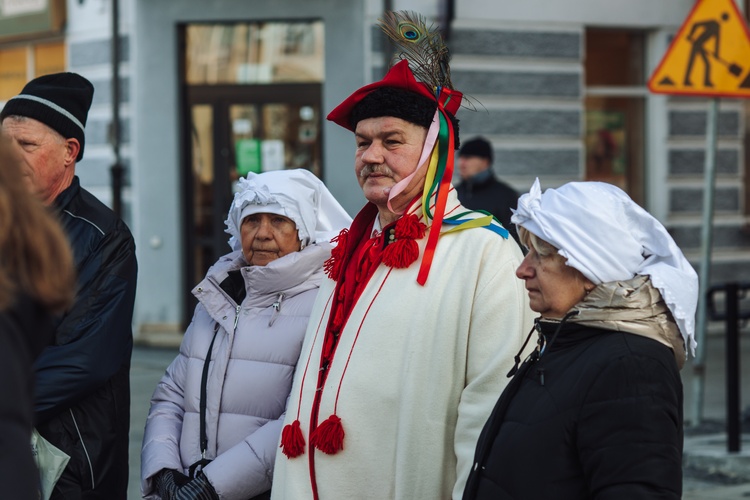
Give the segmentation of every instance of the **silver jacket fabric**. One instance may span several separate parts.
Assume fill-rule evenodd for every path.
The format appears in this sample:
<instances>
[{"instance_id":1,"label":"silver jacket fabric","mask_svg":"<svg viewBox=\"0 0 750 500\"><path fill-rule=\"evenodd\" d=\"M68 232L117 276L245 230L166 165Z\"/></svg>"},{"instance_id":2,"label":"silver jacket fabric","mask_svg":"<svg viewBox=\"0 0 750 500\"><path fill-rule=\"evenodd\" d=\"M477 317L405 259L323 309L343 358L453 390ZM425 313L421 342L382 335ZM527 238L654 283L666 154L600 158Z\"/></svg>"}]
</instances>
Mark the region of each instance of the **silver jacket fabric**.
<instances>
[{"instance_id":1,"label":"silver jacket fabric","mask_svg":"<svg viewBox=\"0 0 750 500\"><path fill-rule=\"evenodd\" d=\"M206 415L207 448L205 457L213 460L203 471L221 499L245 500L270 489L274 463L287 402L311 309L323 276L322 265L330 255L331 246L327 242L309 246L280 258L262 267L246 265L240 250L223 256L192 291L199 301L177 357L168 368L153 394L145 431L141 460L142 492L146 498L155 498L153 476L164 468L186 472L189 466L200 459L200 399L201 377L207 352L216 331L207 380ZM239 306L219 285L236 268L243 276L247 295Z\"/></svg>"},{"instance_id":2,"label":"silver jacket fabric","mask_svg":"<svg viewBox=\"0 0 750 500\"><path fill-rule=\"evenodd\" d=\"M595 328L626 332L651 338L672 349L678 366L681 370L686 360L686 352L684 342L677 325L658 289L654 287L648 276L638 275L629 280L601 283L572 309L578 310L578 314L567 321Z\"/></svg>"}]
</instances>

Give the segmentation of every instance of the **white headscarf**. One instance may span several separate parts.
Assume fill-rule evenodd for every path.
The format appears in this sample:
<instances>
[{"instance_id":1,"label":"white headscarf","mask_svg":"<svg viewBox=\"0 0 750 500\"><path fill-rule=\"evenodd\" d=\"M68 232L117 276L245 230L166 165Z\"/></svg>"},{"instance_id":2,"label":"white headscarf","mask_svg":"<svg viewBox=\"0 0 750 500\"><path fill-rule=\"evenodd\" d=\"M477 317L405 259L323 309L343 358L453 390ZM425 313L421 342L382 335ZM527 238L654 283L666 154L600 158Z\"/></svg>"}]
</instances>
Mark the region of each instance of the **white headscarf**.
<instances>
[{"instance_id":1,"label":"white headscarf","mask_svg":"<svg viewBox=\"0 0 750 500\"><path fill-rule=\"evenodd\" d=\"M625 192L613 185L600 182L572 182L555 189L547 189L543 194L538 177L528 193L521 196L511 218L512 222L558 248L568 265L578 270L596 285L606 282L628 280L637 275L649 275L652 283L660 292L676 321L685 341L693 353L696 345L694 338L695 314L699 290L697 274L662 224L628 197Z\"/></svg>"},{"instance_id":2,"label":"white headscarf","mask_svg":"<svg viewBox=\"0 0 750 500\"><path fill-rule=\"evenodd\" d=\"M230 234L229 244L233 250L239 250L241 246L240 226L246 216L256 213L272 213L287 217L295 223L300 240L304 246L318 241L329 240L351 224L352 219L336 200L320 179L306 169L291 169L265 172L260 174L249 172L246 178L241 178L238 183L238 189L229 210L225 231Z\"/></svg>"}]
</instances>

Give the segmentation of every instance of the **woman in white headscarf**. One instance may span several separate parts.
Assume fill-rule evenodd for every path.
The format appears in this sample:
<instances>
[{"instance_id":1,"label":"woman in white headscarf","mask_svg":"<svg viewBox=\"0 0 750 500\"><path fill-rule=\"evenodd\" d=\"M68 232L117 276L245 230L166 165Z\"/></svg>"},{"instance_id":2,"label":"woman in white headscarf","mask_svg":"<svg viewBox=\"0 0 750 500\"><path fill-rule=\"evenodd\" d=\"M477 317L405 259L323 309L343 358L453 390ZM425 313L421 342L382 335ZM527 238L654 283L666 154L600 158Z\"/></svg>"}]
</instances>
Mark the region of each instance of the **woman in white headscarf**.
<instances>
[{"instance_id":1,"label":"woman in white headscarf","mask_svg":"<svg viewBox=\"0 0 750 500\"><path fill-rule=\"evenodd\" d=\"M141 455L142 494L147 498L190 500L214 499L239 500L269 498L275 457L293 377L309 315L323 275L322 265L331 255L330 239L352 221L319 179L304 169L251 174L240 182L226 221L232 252L220 258L193 291L199 302L176 359L171 363L152 396Z\"/></svg>"},{"instance_id":2,"label":"woman in white headscarf","mask_svg":"<svg viewBox=\"0 0 750 500\"><path fill-rule=\"evenodd\" d=\"M597 182L576 182L542 192L538 179L529 193L522 196L512 218L528 253L515 274L525 281L532 309L540 314L536 324L538 347L515 372L514 378L504 390L478 441L472 472L463 499L566 500L607 499L680 499L682 486L683 398L679 373L689 350L694 349L694 317L698 294L698 277L664 227L616 186Z\"/></svg>"}]
</instances>

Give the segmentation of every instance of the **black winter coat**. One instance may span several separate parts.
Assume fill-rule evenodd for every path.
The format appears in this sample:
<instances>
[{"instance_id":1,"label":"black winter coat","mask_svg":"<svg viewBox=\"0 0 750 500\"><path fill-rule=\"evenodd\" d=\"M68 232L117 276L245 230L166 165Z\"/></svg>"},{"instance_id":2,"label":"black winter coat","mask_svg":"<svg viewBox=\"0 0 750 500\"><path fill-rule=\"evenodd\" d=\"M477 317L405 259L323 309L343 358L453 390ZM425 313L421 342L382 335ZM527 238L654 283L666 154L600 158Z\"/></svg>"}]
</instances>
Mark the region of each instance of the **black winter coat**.
<instances>
[{"instance_id":1,"label":"black winter coat","mask_svg":"<svg viewBox=\"0 0 750 500\"><path fill-rule=\"evenodd\" d=\"M629 333L592 329L568 322L541 357L535 352L523 365L501 396L479 438L473 467L464 494L464 499L521 500L553 499L558 500L617 500L680 499L682 487L682 385L672 350L654 340ZM549 340L558 323L539 322L542 333Z\"/></svg>"},{"instance_id":2,"label":"black winter coat","mask_svg":"<svg viewBox=\"0 0 750 500\"><path fill-rule=\"evenodd\" d=\"M127 494L130 403L129 371L132 348L132 318L136 285L137 266L134 241L128 228L112 211L80 186L76 176L72 184L56 198L54 206L59 212L60 221L72 247L77 274L77 293L74 305L57 321L54 344L44 349L35 364L36 378L35 409L36 425L41 435L70 456L70 460L52 495L52 499L82 498L87 499L125 500Z\"/></svg>"},{"instance_id":3,"label":"black winter coat","mask_svg":"<svg viewBox=\"0 0 750 500\"><path fill-rule=\"evenodd\" d=\"M31 453L30 442L32 428L33 362L44 346L48 344L54 333L52 317L41 305L23 296L19 296L13 306L0 314L0 379L3 383L3 389L0 394L0 479L2 498L18 500L38 500L39 482L39 474Z\"/></svg>"}]
</instances>

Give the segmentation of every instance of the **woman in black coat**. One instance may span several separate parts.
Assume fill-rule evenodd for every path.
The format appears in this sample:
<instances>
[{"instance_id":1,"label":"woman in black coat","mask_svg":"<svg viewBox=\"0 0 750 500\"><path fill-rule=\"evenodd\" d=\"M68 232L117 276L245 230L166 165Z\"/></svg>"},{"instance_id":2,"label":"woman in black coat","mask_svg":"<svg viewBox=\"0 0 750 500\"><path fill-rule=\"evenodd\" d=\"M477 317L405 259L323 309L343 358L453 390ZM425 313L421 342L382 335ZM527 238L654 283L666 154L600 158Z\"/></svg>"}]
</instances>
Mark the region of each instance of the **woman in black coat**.
<instances>
[{"instance_id":1,"label":"woman in black coat","mask_svg":"<svg viewBox=\"0 0 750 500\"><path fill-rule=\"evenodd\" d=\"M18 500L38 499L40 478L31 453L33 378L32 364L39 353L52 339L54 332L53 313L61 311L71 303L74 295L75 278L71 251L60 227L39 201L29 193L22 177L19 160L13 152L11 144L0 135L0 379L3 383L3 389L0 393L0 480L3 498Z\"/></svg>"},{"instance_id":2,"label":"woman in black coat","mask_svg":"<svg viewBox=\"0 0 750 500\"><path fill-rule=\"evenodd\" d=\"M479 437L473 466L463 499L523 500L650 499L680 499L682 485L683 399L679 370L686 359L686 346L694 350L693 330L698 288L697 275L662 225L614 186L602 183L572 183L542 193L537 179L529 194L522 196L513 217L522 242L530 250L515 274L526 282L531 308L541 315L536 321L537 349L518 367Z\"/></svg>"}]
</instances>

